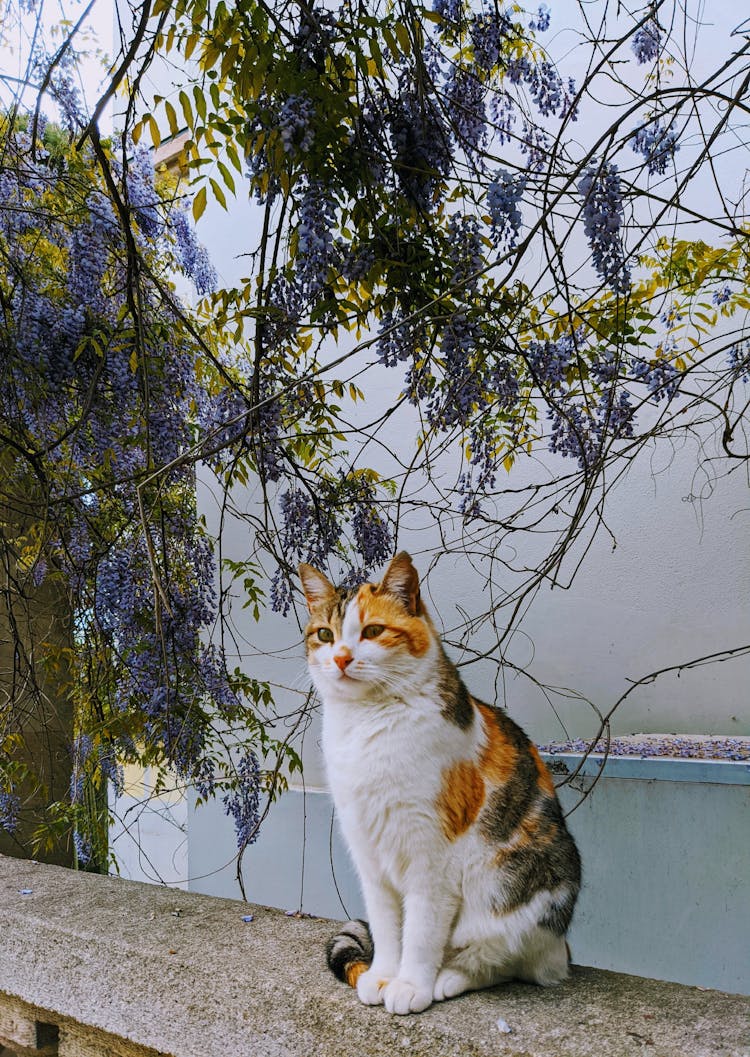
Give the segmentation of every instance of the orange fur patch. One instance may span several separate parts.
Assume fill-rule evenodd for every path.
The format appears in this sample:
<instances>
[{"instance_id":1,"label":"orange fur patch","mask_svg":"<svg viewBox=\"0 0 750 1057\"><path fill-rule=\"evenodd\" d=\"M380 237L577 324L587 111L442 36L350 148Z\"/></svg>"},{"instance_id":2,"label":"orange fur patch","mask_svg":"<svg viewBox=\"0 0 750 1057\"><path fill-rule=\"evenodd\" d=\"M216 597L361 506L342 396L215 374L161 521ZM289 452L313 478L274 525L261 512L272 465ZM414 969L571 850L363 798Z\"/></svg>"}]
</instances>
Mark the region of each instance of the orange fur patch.
<instances>
[{"instance_id":1,"label":"orange fur patch","mask_svg":"<svg viewBox=\"0 0 750 1057\"><path fill-rule=\"evenodd\" d=\"M472 761L460 761L444 771L441 791L436 805L444 833L449 840L454 840L470 827L478 815L485 798L485 784L477 767Z\"/></svg>"},{"instance_id":2,"label":"orange fur patch","mask_svg":"<svg viewBox=\"0 0 750 1057\"><path fill-rule=\"evenodd\" d=\"M538 819L533 816L526 816L522 821L513 834L512 839L514 848L525 848L530 846L548 842L540 842L539 837L539 826Z\"/></svg>"},{"instance_id":3,"label":"orange fur patch","mask_svg":"<svg viewBox=\"0 0 750 1057\"><path fill-rule=\"evenodd\" d=\"M409 614L397 598L388 594L380 594L373 590L373 585L367 583L359 590L357 598L360 622L363 628L369 624L382 624L385 630L374 640L384 647L392 647L403 643L413 656L422 656L430 647L430 633L427 625L423 619Z\"/></svg>"},{"instance_id":4,"label":"orange fur patch","mask_svg":"<svg viewBox=\"0 0 750 1057\"><path fill-rule=\"evenodd\" d=\"M485 745L481 753L479 765L482 775L491 783L497 785L503 784L508 781L515 768L517 760L517 751L500 729L495 715L492 709L485 705L478 703L476 705L482 715L486 739Z\"/></svg>"},{"instance_id":5,"label":"orange fur patch","mask_svg":"<svg viewBox=\"0 0 750 1057\"><path fill-rule=\"evenodd\" d=\"M369 967L367 963L362 961L348 963L345 969L346 982L351 988L356 988L357 982L359 978Z\"/></svg>"},{"instance_id":6,"label":"orange fur patch","mask_svg":"<svg viewBox=\"0 0 750 1057\"><path fill-rule=\"evenodd\" d=\"M555 784L551 773L541 757L536 747L537 746L531 745L531 752L534 759L537 771L539 787L545 793L550 796L555 795Z\"/></svg>"}]
</instances>

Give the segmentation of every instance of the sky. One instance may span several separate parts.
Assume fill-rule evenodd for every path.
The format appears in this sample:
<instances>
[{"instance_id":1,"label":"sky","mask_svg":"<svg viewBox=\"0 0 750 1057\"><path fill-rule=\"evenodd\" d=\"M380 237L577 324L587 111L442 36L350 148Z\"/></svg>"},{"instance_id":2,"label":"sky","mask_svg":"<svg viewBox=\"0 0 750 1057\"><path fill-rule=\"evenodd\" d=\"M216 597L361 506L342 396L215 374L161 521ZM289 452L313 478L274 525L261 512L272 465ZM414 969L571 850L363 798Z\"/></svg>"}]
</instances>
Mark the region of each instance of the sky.
<instances>
[{"instance_id":1,"label":"sky","mask_svg":"<svg viewBox=\"0 0 750 1057\"><path fill-rule=\"evenodd\" d=\"M80 0L39 0L32 12L20 10L31 7L30 0L0 0L0 108L7 110L19 96L24 107L33 108L36 104L36 90L23 87L23 80L39 81L39 73L32 68L28 78L29 60L34 40L42 36L49 52L54 52L64 38L65 28L75 25L88 6ZM79 50L85 53L78 67L78 87L89 109L93 108L107 81L107 65L113 49L114 0L94 0L77 39ZM59 114L53 100L47 96L42 107L43 112L53 120ZM106 131L111 125L111 115L104 115L100 124ZM35 38L37 14L39 23L38 34Z\"/></svg>"}]
</instances>

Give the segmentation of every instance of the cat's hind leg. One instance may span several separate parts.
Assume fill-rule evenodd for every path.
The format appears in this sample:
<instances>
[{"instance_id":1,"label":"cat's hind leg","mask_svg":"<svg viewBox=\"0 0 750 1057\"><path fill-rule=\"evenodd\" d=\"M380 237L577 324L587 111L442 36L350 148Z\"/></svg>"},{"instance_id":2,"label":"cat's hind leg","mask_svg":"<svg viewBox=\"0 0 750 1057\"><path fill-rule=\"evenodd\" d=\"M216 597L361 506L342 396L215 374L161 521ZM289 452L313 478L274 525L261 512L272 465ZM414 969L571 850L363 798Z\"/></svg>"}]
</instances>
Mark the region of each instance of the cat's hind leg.
<instances>
[{"instance_id":1,"label":"cat's hind leg","mask_svg":"<svg viewBox=\"0 0 750 1057\"><path fill-rule=\"evenodd\" d=\"M519 959L516 976L520 979L544 986L553 986L560 983L569 976L569 951L564 935L559 935L542 926L538 926L529 937L524 946L522 954Z\"/></svg>"},{"instance_id":2,"label":"cat's hind leg","mask_svg":"<svg viewBox=\"0 0 750 1057\"><path fill-rule=\"evenodd\" d=\"M442 1001L470 991L494 986L517 978L543 986L557 985L568 977L569 959L566 938L538 925L525 939L520 953L509 951L504 940L494 939L469 944L452 954L436 978L433 995L434 1001Z\"/></svg>"},{"instance_id":3,"label":"cat's hind leg","mask_svg":"<svg viewBox=\"0 0 750 1057\"><path fill-rule=\"evenodd\" d=\"M512 979L513 975L509 968L506 949L499 950L496 943L482 942L468 945L452 955L440 971L435 981L433 997L436 1002L455 997L466 992L494 986Z\"/></svg>"}]
</instances>

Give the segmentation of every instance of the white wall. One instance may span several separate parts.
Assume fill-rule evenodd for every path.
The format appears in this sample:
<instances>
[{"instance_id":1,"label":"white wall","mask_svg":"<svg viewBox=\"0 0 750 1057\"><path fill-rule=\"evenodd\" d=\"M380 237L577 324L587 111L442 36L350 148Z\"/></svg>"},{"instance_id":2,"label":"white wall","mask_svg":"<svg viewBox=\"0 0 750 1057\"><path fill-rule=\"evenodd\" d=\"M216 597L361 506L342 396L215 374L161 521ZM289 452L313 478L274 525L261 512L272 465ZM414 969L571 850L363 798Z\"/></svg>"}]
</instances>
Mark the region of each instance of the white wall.
<instances>
[{"instance_id":1,"label":"white wall","mask_svg":"<svg viewBox=\"0 0 750 1057\"><path fill-rule=\"evenodd\" d=\"M584 558L584 540L565 561L555 586L542 586L512 637L503 643L505 667L493 659L473 661L470 652L495 650L498 634L487 624L450 649L474 694L501 703L539 741L596 733L596 708L605 713L635 680L651 672L750 641L750 555L747 544L750 509L746 469L716 461L715 440L706 435L704 451L693 440L647 449L608 493L604 520ZM612 719L614 732L706 732L731 735L750 732L746 687L750 682L750 662L733 660L667 675L634 691ZM434 616L447 632L487 609L486 566L475 569L468 559L441 555L437 530L425 513L409 512L397 544L411 550L421 571L433 564L425 592ZM256 626L236 599L232 617L239 645L236 660L255 676L276 682L278 713L289 713L302 704L306 687L300 629L305 614L301 608L286 619L267 611ZM260 231L255 207L240 199L228 215L211 201L198 229L226 285L247 276L250 267L242 256L254 247ZM231 826L218 805L207 805L190 823L190 872L201 891L236 892L231 864L222 871L232 839ZM516 589L548 540L517 532L498 543L493 574L498 600ZM308 791L326 786L318 748L319 722L313 714L299 735ZM378 369L363 383L369 398L361 422L392 402L401 385L401 374ZM515 467L506 484L513 489L573 466L550 456ZM246 523L229 518L222 543L227 557L247 557L252 543ZM210 529L218 526L219 498L207 473L200 486L200 505ZM388 424L388 439L400 438L401 451L410 454L413 420L408 410ZM471 545L482 525L448 520L443 527ZM252 489L232 496L239 509L257 510L258 497ZM390 457L384 449L367 449L387 473ZM572 44L572 34L563 30L556 38L561 53ZM509 510L510 498L498 500L499 517ZM571 585L567 585L580 557L584 559ZM444 473L454 479L456 467L448 462ZM288 848L291 863L299 849ZM331 346L331 359L341 350Z\"/></svg>"}]
</instances>

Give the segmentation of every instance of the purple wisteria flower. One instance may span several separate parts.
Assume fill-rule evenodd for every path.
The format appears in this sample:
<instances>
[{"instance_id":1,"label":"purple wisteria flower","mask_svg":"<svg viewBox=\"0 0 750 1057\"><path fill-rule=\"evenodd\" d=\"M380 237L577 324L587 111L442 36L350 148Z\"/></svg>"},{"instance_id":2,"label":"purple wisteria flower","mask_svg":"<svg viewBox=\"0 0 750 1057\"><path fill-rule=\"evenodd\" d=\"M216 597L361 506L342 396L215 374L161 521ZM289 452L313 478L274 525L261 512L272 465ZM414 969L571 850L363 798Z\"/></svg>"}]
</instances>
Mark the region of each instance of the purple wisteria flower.
<instances>
[{"instance_id":1,"label":"purple wisteria flower","mask_svg":"<svg viewBox=\"0 0 750 1057\"><path fill-rule=\"evenodd\" d=\"M292 155L296 153L304 154L310 150L315 136L314 125L315 111L312 103L308 96L303 93L299 95L291 95L284 102L279 113L278 126L284 150L287 155Z\"/></svg>"},{"instance_id":2,"label":"purple wisteria flower","mask_svg":"<svg viewBox=\"0 0 750 1057\"><path fill-rule=\"evenodd\" d=\"M199 294L204 295L215 290L218 285L218 277L207 250L198 240L194 226L189 217L187 204L177 204L169 215L169 224L174 236L176 257L184 272L192 279Z\"/></svg>"},{"instance_id":3,"label":"purple wisteria flower","mask_svg":"<svg viewBox=\"0 0 750 1057\"><path fill-rule=\"evenodd\" d=\"M18 827L21 808L21 803L20 798L11 787L9 790L0 790L0 828L4 829L7 833L12 834L16 832Z\"/></svg>"},{"instance_id":4,"label":"purple wisteria flower","mask_svg":"<svg viewBox=\"0 0 750 1057\"><path fill-rule=\"evenodd\" d=\"M745 341L734 345L729 349L728 358L729 366L734 373L746 383L750 381L750 342Z\"/></svg>"},{"instance_id":5,"label":"purple wisteria flower","mask_svg":"<svg viewBox=\"0 0 750 1057\"><path fill-rule=\"evenodd\" d=\"M303 561L319 566L324 565L341 536L342 528L334 512L333 504L329 505L321 501L315 501L309 492L296 487L290 487L281 494L279 501L282 524L280 540L280 549L289 563ZM286 616L291 605L292 597L292 586L287 570L280 565L272 581L270 595L271 609Z\"/></svg>"},{"instance_id":6,"label":"purple wisteria flower","mask_svg":"<svg viewBox=\"0 0 750 1057\"><path fill-rule=\"evenodd\" d=\"M578 190L583 200L583 211L584 228L590 247L594 266L601 279L616 293L624 294L630 289L630 274L621 235L621 231L624 220L623 201L620 177L616 166L608 161L597 165L591 164L578 183Z\"/></svg>"},{"instance_id":7,"label":"purple wisteria flower","mask_svg":"<svg viewBox=\"0 0 750 1057\"><path fill-rule=\"evenodd\" d=\"M631 43L632 50L636 57L639 64L645 64L655 61L660 55L662 34L657 22L653 19L649 19L634 33Z\"/></svg>"},{"instance_id":8,"label":"purple wisteria flower","mask_svg":"<svg viewBox=\"0 0 750 1057\"><path fill-rule=\"evenodd\" d=\"M645 158L649 173L663 175L666 171L667 166L679 149L675 130L662 124L661 120L654 120L650 124L639 129L632 136L630 142L632 149Z\"/></svg>"},{"instance_id":9,"label":"purple wisteria flower","mask_svg":"<svg viewBox=\"0 0 750 1057\"><path fill-rule=\"evenodd\" d=\"M386 366L394 366L400 362L412 359L424 341L424 324L419 316L397 310L385 312L381 321L376 346L378 358Z\"/></svg>"},{"instance_id":10,"label":"purple wisteria flower","mask_svg":"<svg viewBox=\"0 0 750 1057\"><path fill-rule=\"evenodd\" d=\"M435 105L412 85L404 73L399 80L397 97L388 104L387 121L392 147L395 154L394 168L402 193L424 211L431 211L438 191L449 171L452 162L449 131Z\"/></svg>"},{"instance_id":11,"label":"purple wisteria flower","mask_svg":"<svg viewBox=\"0 0 750 1057\"><path fill-rule=\"evenodd\" d=\"M333 232L336 210L335 201L321 182L313 182L306 187L299 205L299 217L297 231L297 255L295 263L296 283L303 298L312 301L318 297L327 281L328 273L335 256Z\"/></svg>"},{"instance_id":12,"label":"purple wisteria flower","mask_svg":"<svg viewBox=\"0 0 750 1057\"><path fill-rule=\"evenodd\" d=\"M487 204L492 226L492 238L495 245L512 248L518 240L522 223L522 216L519 206L526 187L526 177L519 174L513 175L506 170L500 169L487 188Z\"/></svg>"},{"instance_id":13,"label":"purple wisteria flower","mask_svg":"<svg viewBox=\"0 0 750 1057\"><path fill-rule=\"evenodd\" d=\"M150 151L143 147L137 147L128 167L126 185L129 203L142 233L150 239L158 238L164 230L164 218L160 207L161 201L154 184L154 166Z\"/></svg>"},{"instance_id":14,"label":"purple wisteria flower","mask_svg":"<svg viewBox=\"0 0 750 1057\"><path fill-rule=\"evenodd\" d=\"M464 298L477 289L479 277L485 263L481 232L476 218L466 215L453 214L448 223L448 255L452 265L451 286L460 288L459 294Z\"/></svg>"},{"instance_id":15,"label":"purple wisteria flower","mask_svg":"<svg viewBox=\"0 0 750 1057\"><path fill-rule=\"evenodd\" d=\"M73 834L73 840L76 858L79 865L84 866L88 865L91 861L93 856L93 849L91 840L89 836L76 829Z\"/></svg>"},{"instance_id":16,"label":"purple wisteria flower","mask_svg":"<svg viewBox=\"0 0 750 1057\"><path fill-rule=\"evenodd\" d=\"M516 103L511 94L505 91L496 90L490 96L488 109L493 133L497 138L499 144L503 145L511 142L513 138L513 131L517 118Z\"/></svg>"},{"instance_id":17,"label":"purple wisteria flower","mask_svg":"<svg viewBox=\"0 0 750 1057\"><path fill-rule=\"evenodd\" d=\"M242 849L257 840L260 822L259 808L260 798L260 770L258 758L251 749L241 757L236 768L236 785L225 794L222 800L228 815L232 816L235 826L238 848Z\"/></svg>"},{"instance_id":18,"label":"purple wisteria flower","mask_svg":"<svg viewBox=\"0 0 750 1057\"><path fill-rule=\"evenodd\" d=\"M364 563L361 573L362 580L368 579L371 572L386 562L393 552L393 539L389 528L377 506L374 488L370 482L362 481L359 485L359 493L351 521L354 543Z\"/></svg>"},{"instance_id":19,"label":"purple wisteria flower","mask_svg":"<svg viewBox=\"0 0 750 1057\"><path fill-rule=\"evenodd\" d=\"M457 66L451 73L446 83L446 102L451 118L451 127L453 136L459 147L472 156L479 152L486 140L487 131L486 126L485 89L481 79L471 71Z\"/></svg>"},{"instance_id":20,"label":"purple wisteria flower","mask_svg":"<svg viewBox=\"0 0 750 1057\"><path fill-rule=\"evenodd\" d=\"M474 61L479 68L487 73L493 69L499 62L502 56L505 45L515 34L512 24L502 11L496 9L491 11L479 13L471 20L470 31Z\"/></svg>"},{"instance_id":21,"label":"purple wisteria flower","mask_svg":"<svg viewBox=\"0 0 750 1057\"><path fill-rule=\"evenodd\" d=\"M574 109L575 83L571 77L564 81L556 67L549 61L544 59L539 62L533 62L525 55L513 59L508 65L507 75L511 84L525 84L540 114L545 117L555 115L561 118L568 116L574 121L576 116Z\"/></svg>"},{"instance_id":22,"label":"purple wisteria flower","mask_svg":"<svg viewBox=\"0 0 750 1057\"><path fill-rule=\"evenodd\" d=\"M433 0L433 10L443 18L451 22L458 22L461 17L463 9L463 0Z\"/></svg>"},{"instance_id":23,"label":"purple wisteria flower","mask_svg":"<svg viewBox=\"0 0 750 1057\"><path fill-rule=\"evenodd\" d=\"M541 3L535 16L530 19L529 24L529 28L535 32L545 32L549 29L551 18L551 13L546 4Z\"/></svg>"},{"instance_id":24,"label":"purple wisteria flower","mask_svg":"<svg viewBox=\"0 0 750 1057\"><path fill-rule=\"evenodd\" d=\"M633 378L646 385L652 400L658 402L663 399L669 401L675 396L679 388L681 373L672 363L665 359L658 358L651 361L640 358L634 358L631 367L631 374Z\"/></svg>"}]
</instances>

